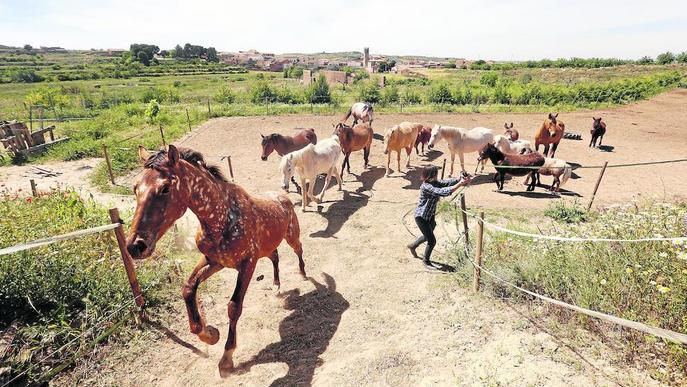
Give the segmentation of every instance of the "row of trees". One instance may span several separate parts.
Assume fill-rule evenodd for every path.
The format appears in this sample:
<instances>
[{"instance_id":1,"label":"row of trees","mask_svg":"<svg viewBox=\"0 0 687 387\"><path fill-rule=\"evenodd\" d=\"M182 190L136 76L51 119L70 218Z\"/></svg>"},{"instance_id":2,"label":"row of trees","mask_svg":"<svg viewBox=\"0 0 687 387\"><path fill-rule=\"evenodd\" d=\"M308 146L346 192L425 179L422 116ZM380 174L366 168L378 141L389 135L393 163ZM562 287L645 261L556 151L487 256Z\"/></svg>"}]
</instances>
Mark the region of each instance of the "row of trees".
<instances>
[{"instance_id":1,"label":"row of trees","mask_svg":"<svg viewBox=\"0 0 687 387\"><path fill-rule=\"evenodd\" d=\"M182 47L181 45L177 44L172 52L170 53L172 57L179 59L197 59L195 58L205 59L209 62L219 62L219 60L216 49L213 47L208 47L206 48L200 45L194 45L187 43Z\"/></svg>"},{"instance_id":2,"label":"row of trees","mask_svg":"<svg viewBox=\"0 0 687 387\"><path fill-rule=\"evenodd\" d=\"M475 70L505 70L517 68L591 68L612 67L621 65L632 64L646 65L649 64L659 64L664 65L674 63L687 63L687 51L676 54L668 51L659 55L654 59L648 56L645 56L637 60L633 60L612 58L562 58L554 60L548 59L533 61L498 63L489 63L483 60L478 60L470 64L469 68ZM444 67L451 68L456 68L456 63L449 63Z\"/></svg>"}]
</instances>

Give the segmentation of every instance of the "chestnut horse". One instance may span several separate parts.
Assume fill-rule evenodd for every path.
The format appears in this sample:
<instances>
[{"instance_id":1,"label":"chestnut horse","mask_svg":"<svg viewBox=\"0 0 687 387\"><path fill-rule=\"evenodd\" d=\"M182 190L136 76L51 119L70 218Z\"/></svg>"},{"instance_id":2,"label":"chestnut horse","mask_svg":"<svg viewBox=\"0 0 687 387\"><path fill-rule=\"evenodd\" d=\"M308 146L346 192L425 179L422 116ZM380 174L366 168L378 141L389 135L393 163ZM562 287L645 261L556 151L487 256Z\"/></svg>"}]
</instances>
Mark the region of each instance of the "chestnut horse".
<instances>
[{"instance_id":1,"label":"chestnut horse","mask_svg":"<svg viewBox=\"0 0 687 387\"><path fill-rule=\"evenodd\" d=\"M217 166L206 166L203 156L198 152L169 145L168 150L151 153L139 146L139 156L144 164L143 173L133 187L137 204L127 240L127 250L134 259L142 259L150 256L155 249L157 242L172 225L189 209L197 216L200 226L196 236L196 245L203 255L182 287L182 294L186 304L191 332L197 335L201 341L214 346L219 340L219 331L207 323L199 310L196 293L200 284L208 278L225 267L237 269L238 274L236 286L228 306L229 330L224 352L219 364L220 376L227 377L234 367L233 354L236 347L236 326L242 311L243 301L257 262L262 257L269 257L273 264L275 285L279 286L279 257L277 248L284 239L298 256L301 276L305 277L299 222L291 200L285 194L269 193L263 198L252 197L241 187L226 180Z\"/></svg>"},{"instance_id":2,"label":"chestnut horse","mask_svg":"<svg viewBox=\"0 0 687 387\"><path fill-rule=\"evenodd\" d=\"M363 122L367 122L371 125L374 118L373 110L373 106L369 103L365 102L355 102L347 112L342 118L340 122L345 123L350 116L353 115L353 127L357 124L359 120Z\"/></svg>"},{"instance_id":3,"label":"chestnut horse","mask_svg":"<svg viewBox=\"0 0 687 387\"><path fill-rule=\"evenodd\" d=\"M416 155L421 153L418 150L418 145L422 143L422 155L425 155L425 145L429 142L431 135L431 128L428 126L423 125L418 135L415 144Z\"/></svg>"},{"instance_id":4,"label":"chestnut horse","mask_svg":"<svg viewBox=\"0 0 687 387\"><path fill-rule=\"evenodd\" d=\"M538 169L544 165L545 159L542 155L537 152L522 155L516 154L506 154L497 149L493 144L489 143L480 150L478 161L489 159L492 163L497 171L494 176L494 181L496 182L498 190L502 190L506 174L513 176L523 176L528 175L532 180L526 191L534 191L536 179L534 177Z\"/></svg>"},{"instance_id":5,"label":"chestnut horse","mask_svg":"<svg viewBox=\"0 0 687 387\"><path fill-rule=\"evenodd\" d=\"M350 155L353 151L363 150L364 162L364 168L368 168L370 151L374 134L372 127L369 123L363 123L352 126L354 127L349 126L344 123L339 123L334 126L335 129L333 134L339 137L340 143L344 157L345 155L341 168L340 177L344 177L343 176L345 166L350 175L350 163L349 159Z\"/></svg>"},{"instance_id":6,"label":"chestnut horse","mask_svg":"<svg viewBox=\"0 0 687 387\"><path fill-rule=\"evenodd\" d=\"M269 155L274 151L281 156L303 148L309 144L317 144L317 137L313 128L301 129L295 136L285 136L277 133L273 133L267 136L261 135L262 139L261 141L262 153L261 160L266 161Z\"/></svg>"},{"instance_id":7,"label":"chestnut horse","mask_svg":"<svg viewBox=\"0 0 687 387\"><path fill-rule=\"evenodd\" d=\"M544 145L544 150L543 155L553 158L559 143L563 137L565 130L565 124L561 121L557 120L558 113L554 114L550 113L539 129L535 132L535 149L538 153L540 145ZM551 155L548 154L550 145L551 145Z\"/></svg>"},{"instance_id":8,"label":"chestnut horse","mask_svg":"<svg viewBox=\"0 0 687 387\"><path fill-rule=\"evenodd\" d=\"M593 128L589 131L592 137L590 141L589 147L597 147L596 142L599 138L599 147L601 147L603 138L606 132L606 124L603 122L601 117L597 118L593 117L594 122L593 123Z\"/></svg>"},{"instance_id":9,"label":"chestnut horse","mask_svg":"<svg viewBox=\"0 0 687 387\"><path fill-rule=\"evenodd\" d=\"M398 172L402 172L400 162L401 154L401 150L405 149L407 156L406 168L410 167L410 154L411 156L413 146L416 142L420 130L423 126L419 123L403 122L386 130L384 137L384 152L387 156L386 172L385 176L389 177L390 173L391 152L394 151L397 153L397 160Z\"/></svg>"}]
</instances>

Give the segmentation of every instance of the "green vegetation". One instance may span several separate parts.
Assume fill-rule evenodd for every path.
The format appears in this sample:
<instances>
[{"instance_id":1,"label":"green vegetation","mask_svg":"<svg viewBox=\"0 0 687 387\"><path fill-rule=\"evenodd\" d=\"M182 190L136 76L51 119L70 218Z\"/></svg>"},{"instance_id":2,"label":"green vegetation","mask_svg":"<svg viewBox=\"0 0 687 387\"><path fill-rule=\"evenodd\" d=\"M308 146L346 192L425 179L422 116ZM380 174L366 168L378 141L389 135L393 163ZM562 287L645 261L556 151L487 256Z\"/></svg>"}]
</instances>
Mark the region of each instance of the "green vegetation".
<instances>
[{"instance_id":1,"label":"green vegetation","mask_svg":"<svg viewBox=\"0 0 687 387\"><path fill-rule=\"evenodd\" d=\"M678 332L687 332L687 302L687 244L664 242L626 243L571 243L523 238L486 229L483 259L486 267L502 278L526 289L579 306ZM533 214L509 220L489 214L487 219L514 230L552 235L630 239L660 236L679 237L687 234L685 219L687 208L685 204L671 204L657 203L652 205L631 205L609 209L604 211L587 213L576 205L558 204L546 211L546 215L560 221L532 221ZM657 378L675 382L684 371L687 350L684 346L628 329L622 332L622 341L625 345L625 357L653 361L654 355L666 362L659 367L667 368L665 373L655 372ZM609 326L588 317L551 306L551 313L559 313L563 320L576 322L606 337ZM530 297L510 287L483 275L486 290L497 296L524 300ZM467 286L472 280L473 267L459 250L454 253L458 263L458 279ZM453 221L453 213L448 220Z\"/></svg>"},{"instance_id":2,"label":"green vegetation","mask_svg":"<svg viewBox=\"0 0 687 387\"><path fill-rule=\"evenodd\" d=\"M83 351L89 352L91 343L102 334L130 316L130 311L135 305L114 236L109 231L0 257L0 325L11 345L0 357L3 367L10 367L9 377L28 369L27 377L18 380L33 384L41 381L55 369ZM93 202L83 199L75 192L54 191L35 198L26 198L6 195L0 198L0 246L6 247L37 239L110 223L108 212ZM165 285L172 274L172 263L152 260L136 268L148 307L158 304L164 299ZM163 255L170 251L171 241L165 238L157 247L158 254Z\"/></svg>"}]
</instances>

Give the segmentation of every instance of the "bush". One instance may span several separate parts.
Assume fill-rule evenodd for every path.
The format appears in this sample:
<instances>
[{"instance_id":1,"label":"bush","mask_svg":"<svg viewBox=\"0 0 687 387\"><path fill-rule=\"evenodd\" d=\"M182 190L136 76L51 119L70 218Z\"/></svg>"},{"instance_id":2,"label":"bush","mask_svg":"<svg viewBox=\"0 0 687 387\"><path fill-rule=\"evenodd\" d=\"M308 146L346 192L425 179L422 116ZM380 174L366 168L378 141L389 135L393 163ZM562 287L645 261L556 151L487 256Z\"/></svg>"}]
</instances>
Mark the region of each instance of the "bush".
<instances>
[{"instance_id":1,"label":"bush","mask_svg":"<svg viewBox=\"0 0 687 387\"><path fill-rule=\"evenodd\" d=\"M358 101L368 102L373 104L381 101L381 97L380 88L379 84L373 80L371 80L360 83L357 93L357 97Z\"/></svg>"},{"instance_id":2,"label":"bush","mask_svg":"<svg viewBox=\"0 0 687 387\"><path fill-rule=\"evenodd\" d=\"M663 53L658 55L656 59L656 63L664 65L673 63L676 59L674 54L673 53L668 51L668 52Z\"/></svg>"},{"instance_id":3,"label":"bush","mask_svg":"<svg viewBox=\"0 0 687 387\"><path fill-rule=\"evenodd\" d=\"M450 90L447 84L443 83L439 83L432 86L429 90L427 96L427 100L429 103L440 104L452 104L455 102Z\"/></svg>"},{"instance_id":4,"label":"bush","mask_svg":"<svg viewBox=\"0 0 687 387\"><path fill-rule=\"evenodd\" d=\"M276 100L276 93L272 87L268 83L264 81L259 81L254 83L250 89L250 99L252 103L259 104L274 103Z\"/></svg>"},{"instance_id":5,"label":"bush","mask_svg":"<svg viewBox=\"0 0 687 387\"><path fill-rule=\"evenodd\" d=\"M556 203L550 206L545 210L544 214L549 217L559 221L562 221L566 223L577 223L589 221L589 213L576 201L569 205L562 201L557 201Z\"/></svg>"},{"instance_id":6,"label":"bush","mask_svg":"<svg viewBox=\"0 0 687 387\"><path fill-rule=\"evenodd\" d=\"M481 75L480 80L480 84L492 87L496 86L497 82L498 82L499 78L498 74L494 72L486 72Z\"/></svg>"},{"instance_id":7,"label":"bush","mask_svg":"<svg viewBox=\"0 0 687 387\"><path fill-rule=\"evenodd\" d=\"M296 104L303 103L305 98L296 91L284 86L276 90L276 98L277 102L281 103L290 104ZM321 96L317 98L325 99L326 97Z\"/></svg>"},{"instance_id":8,"label":"bush","mask_svg":"<svg viewBox=\"0 0 687 387\"><path fill-rule=\"evenodd\" d=\"M394 85L390 85L385 87L382 91L381 99L382 103L387 104L392 104L400 102L400 97L398 87Z\"/></svg>"},{"instance_id":9,"label":"bush","mask_svg":"<svg viewBox=\"0 0 687 387\"><path fill-rule=\"evenodd\" d=\"M644 65L653 64L654 62L653 58L652 58L648 56L644 56L638 60L637 63L641 65Z\"/></svg>"},{"instance_id":10,"label":"bush","mask_svg":"<svg viewBox=\"0 0 687 387\"><path fill-rule=\"evenodd\" d=\"M330 89L326 79L323 74L321 74L305 89L305 98L309 103L314 104L318 104L329 103L332 101Z\"/></svg>"},{"instance_id":11,"label":"bush","mask_svg":"<svg viewBox=\"0 0 687 387\"><path fill-rule=\"evenodd\" d=\"M676 61L679 63L683 64L687 64L687 51L683 51L676 56Z\"/></svg>"},{"instance_id":12,"label":"bush","mask_svg":"<svg viewBox=\"0 0 687 387\"><path fill-rule=\"evenodd\" d=\"M214 97L214 100L219 103L225 103L229 104L234 103L234 102L236 98L236 94L227 86L223 86L219 88Z\"/></svg>"},{"instance_id":13,"label":"bush","mask_svg":"<svg viewBox=\"0 0 687 387\"><path fill-rule=\"evenodd\" d=\"M160 106L158 102L158 101L153 99L149 102L147 107L145 111L145 115L150 123L152 123L156 122L158 115L159 117L160 110Z\"/></svg>"},{"instance_id":14,"label":"bush","mask_svg":"<svg viewBox=\"0 0 687 387\"><path fill-rule=\"evenodd\" d=\"M401 101L402 103L407 105L420 104L422 101L421 95L417 92L409 87L404 90Z\"/></svg>"},{"instance_id":15,"label":"bush","mask_svg":"<svg viewBox=\"0 0 687 387\"><path fill-rule=\"evenodd\" d=\"M22 83L29 83L42 82L45 78L38 74L32 69L23 69L19 70L11 74L11 82Z\"/></svg>"}]
</instances>

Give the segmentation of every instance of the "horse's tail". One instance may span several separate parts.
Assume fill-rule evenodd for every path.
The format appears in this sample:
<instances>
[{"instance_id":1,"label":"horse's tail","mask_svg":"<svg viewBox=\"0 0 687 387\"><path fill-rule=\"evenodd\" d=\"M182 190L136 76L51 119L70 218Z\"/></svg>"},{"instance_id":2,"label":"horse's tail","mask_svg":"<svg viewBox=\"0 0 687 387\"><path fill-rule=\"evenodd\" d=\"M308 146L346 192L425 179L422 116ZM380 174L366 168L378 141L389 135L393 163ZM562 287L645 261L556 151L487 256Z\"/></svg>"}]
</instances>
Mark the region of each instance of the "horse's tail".
<instances>
[{"instance_id":1,"label":"horse's tail","mask_svg":"<svg viewBox=\"0 0 687 387\"><path fill-rule=\"evenodd\" d=\"M342 123L346 122L351 115L352 113L352 108L353 107L349 108L347 112L342 118L340 121Z\"/></svg>"},{"instance_id":2,"label":"horse's tail","mask_svg":"<svg viewBox=\"0 0 687 387\"><path fill-rule=\"evenodd\" d=\"M565 185L565 184L570 178L572 173L572 169L571 165L566 163L564 168L564 172L562 177L560 183L559 187Z\"/></svg>"},{"instance_id":3,"label":"horse's tail","mask_svg":"<svg viewBox=\"0 0 687 387\"><path fill-rule=\"evenodd\" d=\"M363 113L368 116L368 118L369 122L373 121L374 117L374 112L372 104L366 103L363 109Z\"/></svg>"}]
</instances>

